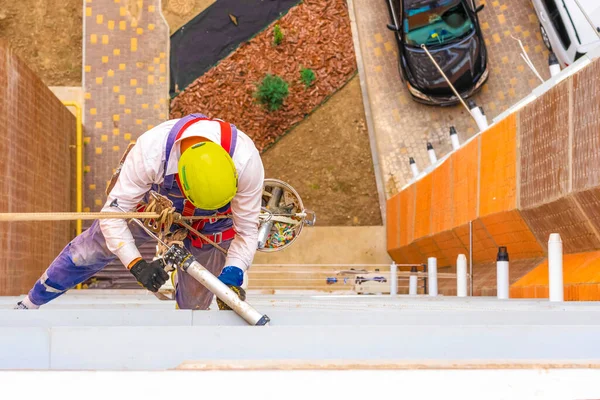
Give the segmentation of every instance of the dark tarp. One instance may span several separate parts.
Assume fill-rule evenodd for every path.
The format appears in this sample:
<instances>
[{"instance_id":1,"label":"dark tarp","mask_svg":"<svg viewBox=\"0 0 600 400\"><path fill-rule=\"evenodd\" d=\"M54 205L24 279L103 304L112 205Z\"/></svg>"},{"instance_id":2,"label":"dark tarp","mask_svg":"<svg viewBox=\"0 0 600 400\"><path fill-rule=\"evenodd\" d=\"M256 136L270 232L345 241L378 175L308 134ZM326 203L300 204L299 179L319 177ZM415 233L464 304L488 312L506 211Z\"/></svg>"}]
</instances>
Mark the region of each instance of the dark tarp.
<instances>
[{"instance_id":1,"label":"dark tarp","mask_svg":"<svg viewBox=\"0 0 600 400\"><path fill-rule=\"evenodd\" d=\"M182 91L195 80L232 52L242 43L253 37L283 15L291 8L300 2L299 0L217 0L216 2L174 33L171 37L170 56L170 93L172 97L176 95L175 89Z\"/></svg>"}]
</instances>

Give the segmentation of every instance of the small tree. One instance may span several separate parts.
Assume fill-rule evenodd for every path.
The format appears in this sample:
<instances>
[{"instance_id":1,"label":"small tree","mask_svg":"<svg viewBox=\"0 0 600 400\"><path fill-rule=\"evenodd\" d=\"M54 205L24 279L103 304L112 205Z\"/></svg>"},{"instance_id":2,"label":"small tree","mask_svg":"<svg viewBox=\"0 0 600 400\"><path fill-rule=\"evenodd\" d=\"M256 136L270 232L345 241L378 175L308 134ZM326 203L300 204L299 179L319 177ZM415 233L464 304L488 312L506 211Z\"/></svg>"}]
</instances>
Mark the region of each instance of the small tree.
<instances>
[{"instance_id":1,"label":"small tree","mask_svg":"<svg viewBox=\"0 0 600 400\"><path fill-rule=\"evenodd\" d=\"M313 70L308 68L302 68L300 72L301 81L302 81L307 88L310 87L316 78L315 74Z\"/></svg>"},{"instance_id":2,"label":"small tree","mask_svg":"<svg viewBox=\"0 0 600 400\"><path fill-rule=\"evenodd\" d=\"M284 36L279 25L277 23L274 28L274 45L279 45L282 43Z\"/></svg>"},{"instance_id":3,"label":"small tree","mask_svg":"<svg viewBox=\"0 0 600 400\"><path fill-rule=\"evenodd\" d=\"M267 107L271 111L276 111L283 105L283 101L289 95L288 83L280 77L275 75L267 74L260 84L258 86L254 96L259 102Z\"/></svg>"}]
</instances>

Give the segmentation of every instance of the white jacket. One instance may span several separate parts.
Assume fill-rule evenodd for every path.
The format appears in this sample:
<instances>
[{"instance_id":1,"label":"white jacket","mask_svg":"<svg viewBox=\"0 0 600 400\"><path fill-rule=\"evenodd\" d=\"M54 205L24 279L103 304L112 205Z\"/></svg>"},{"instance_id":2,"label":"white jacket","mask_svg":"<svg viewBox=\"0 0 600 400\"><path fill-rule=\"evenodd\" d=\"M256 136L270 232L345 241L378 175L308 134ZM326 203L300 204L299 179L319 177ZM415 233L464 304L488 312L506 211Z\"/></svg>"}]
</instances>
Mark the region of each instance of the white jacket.
<instances>
[{"instance_id":1,"label":"white jacket","mask_svg":"<svg viewBox=\"0 0 600 400\"><path fill-rule=\"evenodd\" d=\"M174 144L168 161L166 174L164 174L164 166L166 155L166 143L170 130L178 120L169 120L157 126L140 136L126 158L119 177L102 210L106 212L116 212L115 208L109 206L116 197L121 208L128 211L133 211L153 185L163 183L163 175L177 174L177 166L180 155L180 141L185 138L194 136L206 138L216 143L221 143L220 126L216 121L200 121L190 126ZM260 211L264 177L264 169L260 155L253 142L247 135L238 130L238 137L233 159L238 175L238 190L231 203L233 218L233 226L236 233L227 254L226 264L238 267L245 271L250 265L256 252L258 237L258 219ZM127 266L135 259L141 256L125 219L106 219L100 221L100 226L109 249Z\"/></svg>"}]
</instances>

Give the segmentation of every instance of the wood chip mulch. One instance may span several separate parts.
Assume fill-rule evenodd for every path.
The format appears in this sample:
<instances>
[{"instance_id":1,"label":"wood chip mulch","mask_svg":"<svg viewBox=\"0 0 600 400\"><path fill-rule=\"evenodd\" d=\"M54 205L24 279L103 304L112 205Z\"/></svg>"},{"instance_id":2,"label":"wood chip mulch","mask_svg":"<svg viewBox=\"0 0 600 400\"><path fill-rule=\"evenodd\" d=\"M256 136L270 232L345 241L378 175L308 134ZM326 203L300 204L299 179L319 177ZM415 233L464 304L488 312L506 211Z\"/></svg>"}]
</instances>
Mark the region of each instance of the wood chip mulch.
<instances>
[{"instance_id":1,"label":"wood chip mulch","mask_svg":"<svg viewBox=\"0 0 600 400\"><path fill-rule=\"evenodd\" d=\"M260 151L267 148L348 81L357 69L346 0L306 0L301 4L295 7L287 14L251 40L242 45L233 53L197 80L171 101L171 118L178 118L191 113L198 112L233 123L252 138ZM268 73L279 75L289 83L289 94L279 111L269 112L252 97L258 84ZM316 76L315 82L307 89L300 80L300 68L311 68ZM278 46L273 45L273 26L278 23L284 34L283 42Z\"/></svg>"}]
</instances>

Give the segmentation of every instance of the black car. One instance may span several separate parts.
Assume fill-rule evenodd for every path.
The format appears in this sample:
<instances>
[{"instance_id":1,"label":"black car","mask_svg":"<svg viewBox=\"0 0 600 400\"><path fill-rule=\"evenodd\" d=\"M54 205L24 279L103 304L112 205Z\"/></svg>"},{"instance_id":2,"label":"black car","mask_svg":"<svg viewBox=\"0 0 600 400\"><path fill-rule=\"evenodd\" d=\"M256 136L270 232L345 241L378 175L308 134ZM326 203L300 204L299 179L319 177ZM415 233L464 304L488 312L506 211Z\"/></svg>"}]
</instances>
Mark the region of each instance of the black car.
<instances>
[{"instance_id":1,"label":"black car","mask_svg":"<svg viewBox=\"0 0 600 400\"><path fill-rule=\"evenodd\" d=\"M456 104L459 100L422 47L424 45L463 99L470 97L480 89L488 77L487 53L479 23L477 13L483 9L483 5L476 7L474 0L387 0L392 22L387 28L395 32L399 48L399 67L401 75L415 101L427 104L444 106Z\"/></svg>"}]
</instances>

